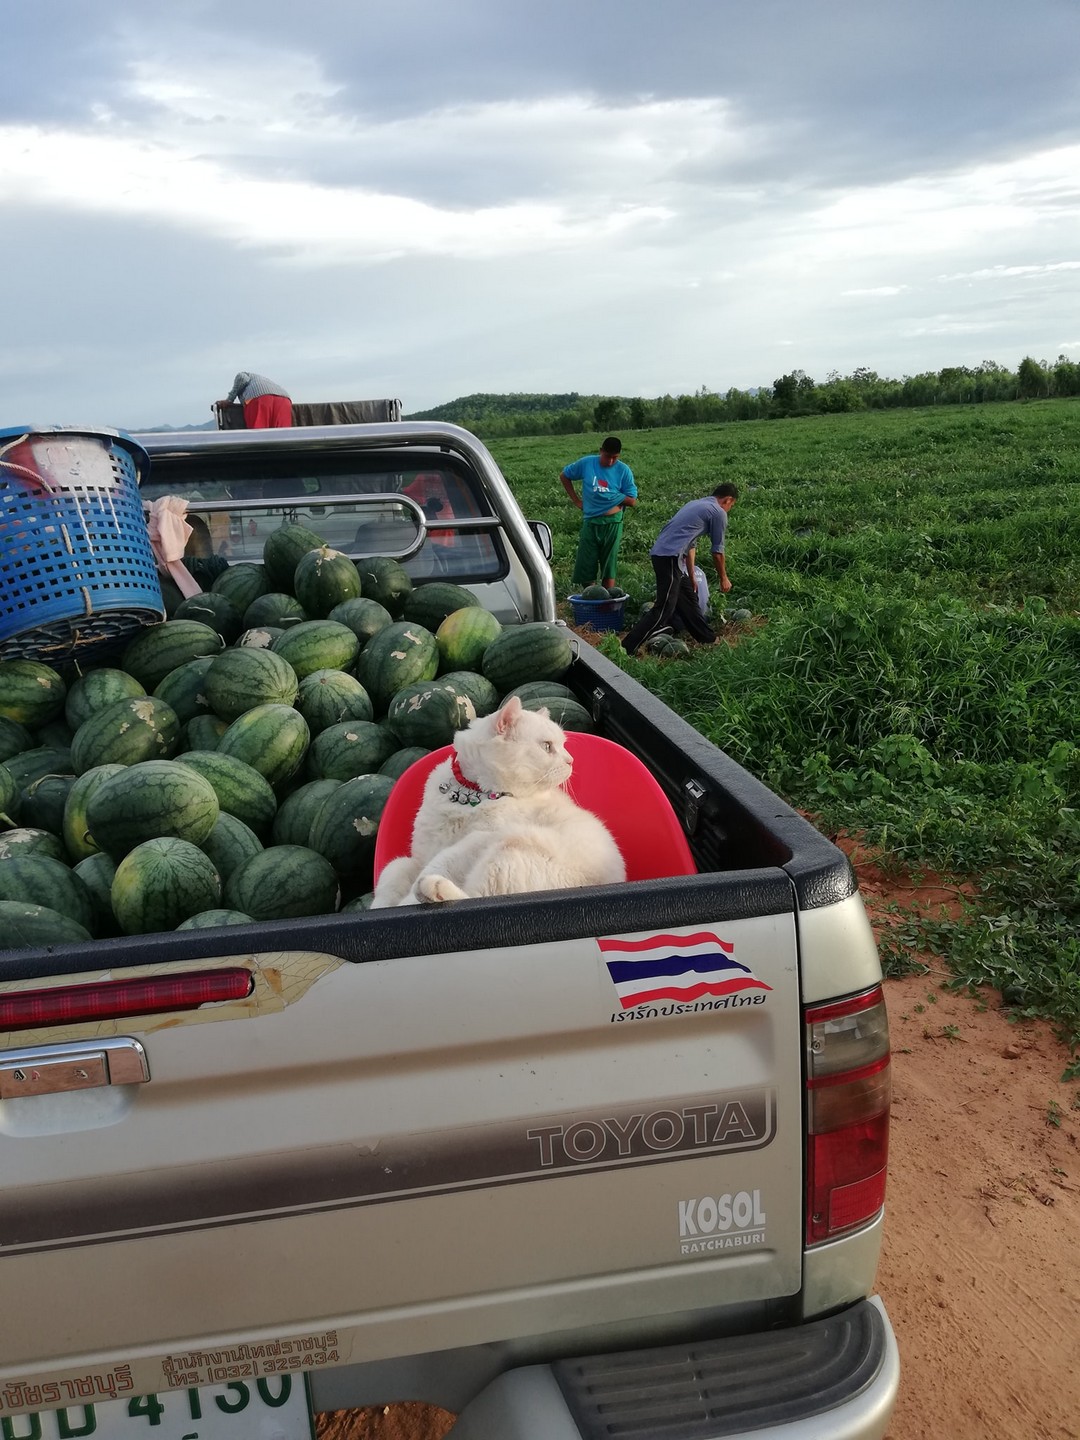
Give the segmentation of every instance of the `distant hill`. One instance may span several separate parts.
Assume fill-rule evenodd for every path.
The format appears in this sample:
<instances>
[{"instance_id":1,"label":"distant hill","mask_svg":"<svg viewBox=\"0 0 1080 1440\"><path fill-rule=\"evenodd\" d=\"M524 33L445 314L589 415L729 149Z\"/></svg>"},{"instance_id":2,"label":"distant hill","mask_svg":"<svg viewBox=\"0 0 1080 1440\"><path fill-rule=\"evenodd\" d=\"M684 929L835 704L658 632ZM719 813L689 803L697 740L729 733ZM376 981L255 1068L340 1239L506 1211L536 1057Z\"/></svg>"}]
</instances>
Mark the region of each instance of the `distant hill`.
<instances>
[{"instance_id":1,"label":"distant hill","mask_svg":"<svg viewBox=\"0 0 1080 1440\"><path fill-rule=\"evenodd\" d=\"M212 419L202 424L176 426L165 424L136 427L141 433L177 433L197 431L206 431L216 429L216 421Z\"/></svg>"},{"instance_id":2,"label":"distant hill","mask_svg":"<svg viewBox=\"0 0 1080 1440\"><path fill-rule=\"evenodd\" d=\"M405 420L435 420L450 423L459 423L482 416L491 417L527 414L556 414L577 409L584 404L594 403L598 397L584 397L576 392L561 394L541 394L519 393L496 394L478 393L459 398L445 404L405 415Z\"/></svg>"}]
</instances>

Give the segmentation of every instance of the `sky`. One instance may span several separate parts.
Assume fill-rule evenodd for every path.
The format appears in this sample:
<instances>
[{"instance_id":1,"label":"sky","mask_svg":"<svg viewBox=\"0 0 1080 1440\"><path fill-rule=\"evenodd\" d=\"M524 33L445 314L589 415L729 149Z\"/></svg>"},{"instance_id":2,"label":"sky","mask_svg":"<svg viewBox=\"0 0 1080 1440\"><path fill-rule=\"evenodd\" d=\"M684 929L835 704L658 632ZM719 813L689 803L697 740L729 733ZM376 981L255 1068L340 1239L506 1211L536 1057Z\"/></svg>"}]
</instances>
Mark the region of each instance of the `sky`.
<instances>
[{"instance_id":1,"label":"sky","mask_svg":"<svg viewBox=\"0 0 1080 1440\"><path fill-rule=\"evenodd\" d=\"M300 401L399 397L407 414L480 391L651 396L765 386L796 368L819 380L865 367L893 379L947 366L1080 356L1080 12L1077 0L754 0L549 0L543 7L510 0L315 0L228 6L199 0L7 0L0 110L0 261L5 280L0 351L0 424L98 424L132 429L204 423L239 369L270 375Z\"/></svg>"}]
</instances>

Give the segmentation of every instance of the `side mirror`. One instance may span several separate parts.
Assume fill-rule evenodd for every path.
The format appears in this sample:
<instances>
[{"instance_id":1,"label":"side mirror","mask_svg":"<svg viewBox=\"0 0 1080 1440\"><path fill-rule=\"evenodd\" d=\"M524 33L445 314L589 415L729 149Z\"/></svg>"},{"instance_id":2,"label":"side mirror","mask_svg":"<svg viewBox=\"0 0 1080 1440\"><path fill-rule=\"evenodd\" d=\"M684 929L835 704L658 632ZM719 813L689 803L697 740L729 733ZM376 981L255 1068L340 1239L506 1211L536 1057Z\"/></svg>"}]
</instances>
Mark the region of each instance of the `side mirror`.
<instances>
[{"instance_id":1,"label":"side mirror","mask_svg":"<svg viewBox=\"0 0 1080 1440\"><path fill-rule=\"evenodd\" d=\"M530 520L526 522L537 542L546 561L551 562L553 555L553 543L551 529L545 521Z\"/></svg>"}]
</instances>

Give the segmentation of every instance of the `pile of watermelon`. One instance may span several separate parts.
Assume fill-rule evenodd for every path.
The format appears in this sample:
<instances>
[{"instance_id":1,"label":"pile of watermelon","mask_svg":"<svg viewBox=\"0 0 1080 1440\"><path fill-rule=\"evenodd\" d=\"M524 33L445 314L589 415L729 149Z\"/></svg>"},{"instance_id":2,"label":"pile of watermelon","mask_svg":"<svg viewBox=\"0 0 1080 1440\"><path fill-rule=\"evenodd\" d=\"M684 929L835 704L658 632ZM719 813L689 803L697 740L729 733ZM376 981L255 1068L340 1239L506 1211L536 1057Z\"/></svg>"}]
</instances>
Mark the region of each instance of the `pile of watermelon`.
<instances>
[{"instance_id":1,"label":"pile of watermelon","mask_svg":"<svg viewBox=\"0 0 1080 1440\"><path fill-rule=\"evenodd\" d=\"M119 652L57 669L30 658L0 661L0 948L17 948L363 909L369 904L377 826L394 783L411 763L444 744L474 716L490 714L513 692L530 708L545 706L564 729L591 729L589 715L562 681L574 655L566 628L542 622L503 627L466 588L438 579L415 587L399 562L381 556L354 562L299 524L285 524L266 540L262 562L220 567L205 592L186 599L164 585L166 620L143 630Z\"/></svg>"}]
</instances>

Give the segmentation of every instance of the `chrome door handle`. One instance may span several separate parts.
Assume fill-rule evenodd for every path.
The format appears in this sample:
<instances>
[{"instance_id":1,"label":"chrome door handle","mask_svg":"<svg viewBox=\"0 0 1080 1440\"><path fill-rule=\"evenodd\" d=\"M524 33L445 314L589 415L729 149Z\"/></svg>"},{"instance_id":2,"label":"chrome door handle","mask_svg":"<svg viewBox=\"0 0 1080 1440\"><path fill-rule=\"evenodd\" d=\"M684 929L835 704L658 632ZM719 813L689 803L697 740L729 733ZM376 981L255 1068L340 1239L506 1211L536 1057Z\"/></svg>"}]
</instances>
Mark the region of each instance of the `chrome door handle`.
<instances>
[{"instance_id":1,"label":"chrome door handle","mask_svg":"<svg viewBox=\"0 0 1080 1440\"><path fill-rule=\"evenodd\" d=\"M78 1042L0 1051L0 1101L36 1095L70 1092L114 1084L121 1085L148 1081L150 1077L144 1046L136 1040L123 1037L88 1043Z\"/></svg>"}]
</instances>

